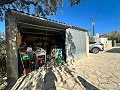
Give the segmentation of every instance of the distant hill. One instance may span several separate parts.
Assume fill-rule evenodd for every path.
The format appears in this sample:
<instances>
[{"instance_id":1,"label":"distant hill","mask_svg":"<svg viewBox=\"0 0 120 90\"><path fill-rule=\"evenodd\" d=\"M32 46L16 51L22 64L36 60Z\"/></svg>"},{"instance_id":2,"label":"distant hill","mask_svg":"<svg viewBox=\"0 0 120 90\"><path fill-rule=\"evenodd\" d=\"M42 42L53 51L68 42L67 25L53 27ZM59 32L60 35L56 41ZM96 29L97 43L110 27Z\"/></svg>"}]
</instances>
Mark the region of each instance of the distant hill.
<instances>
[{"instance_id":1,"label":"distant hill","mask_svg":"<svg viewBox=\"0 0 120 90\"><path fill-rule=\"evenodd\" d=\"M103 35L101 36L104 36L111 40L117 40L115 41L120 43L120 30L117 30Z\"/></svg>"}]
</instances>

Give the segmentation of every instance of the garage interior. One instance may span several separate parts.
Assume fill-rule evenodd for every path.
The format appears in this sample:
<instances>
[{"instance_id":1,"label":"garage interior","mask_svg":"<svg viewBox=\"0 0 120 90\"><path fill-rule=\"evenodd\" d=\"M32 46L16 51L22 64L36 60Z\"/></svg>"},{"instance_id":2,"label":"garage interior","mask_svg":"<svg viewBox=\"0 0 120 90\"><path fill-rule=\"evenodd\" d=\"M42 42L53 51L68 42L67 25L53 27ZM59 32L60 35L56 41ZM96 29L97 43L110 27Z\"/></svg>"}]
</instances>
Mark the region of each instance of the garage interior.
<instances>
[{"instance_id":1,"label":"garage interior","mask_svg":"<svg viewBox=\"0 0 120 90\"><path fill-rule=\"evenodd\" d=\"M58 47L59 48L63 48L61 49L65 50L65 30L53 30L49 29L41 28L28 27L20 26L19 34L21 35L22 39L22 41L19 43L23 43L24 42L25 44L25 40L24 39L28 38L26 39L28 39L27 44L27 46L31 46L30 45L39 47L43 48L48 51L49 51L50 47L54 45L55 43Z\"/></svg>"},{"instance_id":2,"label":"garage interior","mask_svg":"<svg viewBox=\"0 0 120 90\"><path fill-rule=\"evenodd\" d=\"M65 43L65 29L54 28L42 26L27 24L22 23L18 23L18 33L19 31L18 36L18 43L19 51L18 55L20 56L20 52L22 51L23 53L23 50L21 49L27 50L27 47L32 47L33 52L36 52L37 50L37 48L41 48L46 51L46 56L45 54L44 61L45 59L44 63L45 65L45 62L50 61L49 57L51 54L53 48L56 49L61 49L62 51L62 61L63 59L66 63L66 58ZM23 71L25 67L26 61L25 62L25 63L20 61L21 56L19 59L18 65L19 63L18 67L19 75L23 74L21 73L26 73L31 71L37 68L36 66L35 68L36 61L35 63L35 59L33 60L32 58L32 60L34 63L31 67L31 62L27 63L27 67L30 69L28 71L24 72ZM24 68L23 66L24 63ZM41 64L40 66L42 66Z\"/></svg>"}]
</instances>

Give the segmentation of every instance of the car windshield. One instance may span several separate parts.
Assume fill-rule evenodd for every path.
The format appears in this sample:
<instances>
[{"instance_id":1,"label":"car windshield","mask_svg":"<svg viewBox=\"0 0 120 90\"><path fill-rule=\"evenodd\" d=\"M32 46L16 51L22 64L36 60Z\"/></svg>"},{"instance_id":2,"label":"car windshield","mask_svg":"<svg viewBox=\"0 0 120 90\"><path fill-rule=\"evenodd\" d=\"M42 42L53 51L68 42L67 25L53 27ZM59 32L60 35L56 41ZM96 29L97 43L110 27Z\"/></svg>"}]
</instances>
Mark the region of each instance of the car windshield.
<instances>
[{"instance_id":1,"label":"car windshield","mask_svg":"<svg viewBox=\"0 0 120 90\"><path fill-rule=\"evenodd\" d=\"M97 42L89 42L89 44L95 44Z\"/></svg>"}]
</instances>

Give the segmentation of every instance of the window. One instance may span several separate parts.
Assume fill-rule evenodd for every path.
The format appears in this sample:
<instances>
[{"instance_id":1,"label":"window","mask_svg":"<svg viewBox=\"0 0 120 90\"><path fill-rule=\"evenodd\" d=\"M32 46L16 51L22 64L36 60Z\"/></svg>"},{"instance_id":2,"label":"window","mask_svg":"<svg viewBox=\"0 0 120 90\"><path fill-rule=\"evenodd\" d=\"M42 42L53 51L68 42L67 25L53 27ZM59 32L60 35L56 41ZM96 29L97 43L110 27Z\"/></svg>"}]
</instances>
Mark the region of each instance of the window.
<instances>
[{"instance_id":1,"label":"window","mask_svg":"<svg viewBox=\"0 0 120 90\"><path fill-rule=\"evenodd\" d=\"M89 42L89 44L95 44L97 42Z\"/></svg>"}]
</instances>

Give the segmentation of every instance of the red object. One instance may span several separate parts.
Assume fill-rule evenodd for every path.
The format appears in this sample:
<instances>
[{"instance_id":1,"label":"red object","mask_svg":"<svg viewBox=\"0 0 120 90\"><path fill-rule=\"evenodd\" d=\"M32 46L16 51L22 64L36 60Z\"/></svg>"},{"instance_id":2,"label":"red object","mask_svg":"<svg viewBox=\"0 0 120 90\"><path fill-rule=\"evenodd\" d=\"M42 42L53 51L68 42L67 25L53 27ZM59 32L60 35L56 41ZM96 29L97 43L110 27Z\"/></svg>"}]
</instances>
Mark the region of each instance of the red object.
<instances>
[{"instance_id":1,"label":"red object","mask_svg":"<svg viewBox=\"0 0 120 90\"><path fill-rule=\"evenodd\" d=\"M23 70L23 74L26 75L29 73L29 69L28 68Z\"/></svg>"},{"instance_id":2,"label":"red object","mask_svg":"<svg viewBox=\"0 0 120 90\"><path fill-rule=\"evenodd\" d=\"M42 59L40 59L39 62L40 64L44 64L44 60Z\"/></svg>"}]
</instances>

